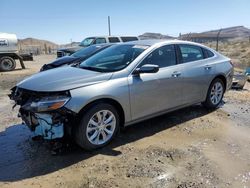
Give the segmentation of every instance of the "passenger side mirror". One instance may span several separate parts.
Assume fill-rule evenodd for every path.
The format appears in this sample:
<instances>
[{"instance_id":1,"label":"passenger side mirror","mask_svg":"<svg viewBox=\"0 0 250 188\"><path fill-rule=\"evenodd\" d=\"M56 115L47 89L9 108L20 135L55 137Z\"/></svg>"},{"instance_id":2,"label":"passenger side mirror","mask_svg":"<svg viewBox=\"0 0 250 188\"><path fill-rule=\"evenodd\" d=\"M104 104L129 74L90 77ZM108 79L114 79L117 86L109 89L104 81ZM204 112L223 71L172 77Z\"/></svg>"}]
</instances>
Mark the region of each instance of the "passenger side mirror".
<instances>
[{"instance_id":1,"label":"passenger side mirror","mask_svg":"<svg viewBox=\"0 0 250 188\"><path fill-rule=\"evenodd\" d=\"M159 66L157 65L150 64L146 64L142 66L143 67L138 68L137 67L133 73L134 75L138 75L142 73L157 73L159 70Z\"/></svg>"}]
</instances>

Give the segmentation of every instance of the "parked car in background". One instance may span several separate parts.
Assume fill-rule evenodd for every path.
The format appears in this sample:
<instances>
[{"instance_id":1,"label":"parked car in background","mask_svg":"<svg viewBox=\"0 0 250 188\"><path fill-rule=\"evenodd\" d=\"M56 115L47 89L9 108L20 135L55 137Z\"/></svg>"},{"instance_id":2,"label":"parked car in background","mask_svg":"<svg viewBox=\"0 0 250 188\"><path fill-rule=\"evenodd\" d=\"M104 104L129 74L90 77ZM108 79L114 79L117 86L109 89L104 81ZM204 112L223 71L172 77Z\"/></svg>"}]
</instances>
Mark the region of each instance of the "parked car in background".
<instances>
[{"instance_id":1,"label":"parked car in background","mask_svg":"<svg viewBox=\"0 0 250 188\"><path fill-rule=\"evenodd\" d=\"M96 44L111 43L127 42L132 41L136 41L140 39L136 36L97 36L95 37L89 37L84 39L79 45L80 46L67 48L62 48L57 51L57 56L58 58L64 56L73 54L75 52L80 49L85 48L92 45Z\"/></svg>"},{"instance_id":2,"label":"parked car in background","mask_svg":"<svg viewBox=\"0 0 250 188\"><path fill-rule=\"evenodd\" d=\"M12 90L10 97L18 105L20 105L19 114L22 119L31 130L45 139L54 139L69 135L83 148L89 150L101 147L109 143L117 133L120 127L126 126L175 110L198 103L202 103L205 107L214 109L218 107L222 100L225 91L231 87L233 74L233 66L230 59L207 47L196 43L174 40L159 41L159 40L144 40L139 41L117 44L103 50L84 61L77 67L64 67L38 73L20 82Z\"/></svg>"},{"instance_id":3,"label":"parked car in background","mask_svg":"<svg viewBox=\"0 0 250 188\"><path fill-rule=\"evenodd\" d=\"M98 45L93 45L79 50L72 54L73 55L67 56L66 56L59 58L52 62L48 64L44 64L41 68L40 71L43 71L51 69L56 68L67 65L73 64L77 64L85 60L95 54L111 46L113 44L96 44Z\"/></svg>"}]
</instances>

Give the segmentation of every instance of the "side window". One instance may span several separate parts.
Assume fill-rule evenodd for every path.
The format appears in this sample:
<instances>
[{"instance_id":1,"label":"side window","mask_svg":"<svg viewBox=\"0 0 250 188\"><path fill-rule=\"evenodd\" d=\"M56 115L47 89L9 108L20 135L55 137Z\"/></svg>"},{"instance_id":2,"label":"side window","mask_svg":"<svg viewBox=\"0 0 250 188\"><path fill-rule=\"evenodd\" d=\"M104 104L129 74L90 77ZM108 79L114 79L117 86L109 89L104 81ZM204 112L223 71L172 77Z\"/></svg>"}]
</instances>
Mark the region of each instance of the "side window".
<instances>
[{"instance_id":1,"label":"side window","mask_svg":"<svg viewBox=\"0 0 250 188\"><path fill-rule=\"evenodd\" d=\"M204 59L202 49L198 46L182 44L180 45L179 45L182 58L182 63L185 63L199 60Z\"/></svg>"},{"instance_id":2,"label":"side window","mask_svg":"<svg viewBox=\"0 0 250 188\"><path fill-rule=\"evenodd\" d=\"M96 44L106 43L106 39L104 38L96 38L95 43Z\"/></svg>"},{"instance_id":3,"label":"side window","mask_svg":"<svg viewBox=\"0 0 250 188\"><path fill-rule=\"evenodd\" d=\"M120 42L119 38L117 37L109 37L109 42L111 43L115 43Z\"/></svg>"},{"instance_id":4,"label":"side window","mask_svg":"<svg viewBox=\"0 0 250 188\"><path fill-rule=\"evenodd\" d=\"M160 47L159 48L155 50L145 58L140 66L147 64L152 64L157 65L161 68L174 65L176 64L176 56L175 49L174 45L168 45Z\"/></svg>"},{"instance_id":5,"label":"side window","mask_svg":"<svg viewBox=\"0 0 250 188\"><path fill-rule=\"evenodd\" d=\"M137 41L139 39L136 37L121 37L122 41L125 42L133 41Z\"/></svg>"},{"instance_id":6,"label":"side window","mask_svg":"<svg viewBox=\"0 0 250 188\"><path fill-rule=\"evenodd\" d=\"M214 56L214 53L207 49L203 48L203 53L204 51L205 58L209 58Z\"/></svg>"}]
</instances>

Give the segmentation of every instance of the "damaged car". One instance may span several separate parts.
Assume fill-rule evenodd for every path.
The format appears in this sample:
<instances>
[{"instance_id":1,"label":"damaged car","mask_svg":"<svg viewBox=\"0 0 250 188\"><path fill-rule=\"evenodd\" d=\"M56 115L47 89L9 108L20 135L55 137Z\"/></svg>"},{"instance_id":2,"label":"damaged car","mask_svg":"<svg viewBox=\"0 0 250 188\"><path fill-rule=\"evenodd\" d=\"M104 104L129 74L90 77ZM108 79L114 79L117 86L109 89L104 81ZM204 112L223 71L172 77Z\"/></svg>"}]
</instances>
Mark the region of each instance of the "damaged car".
<instances>
[{"instance_id":1,"label":"damaged car","mask_svg":"<svg viewBox=\"0 0 250 188\"><path fill-rule=\"evenodd\" d=\"M20 107L19 114L25 124L37 135L50 140L68 136L76 141L78 145L85 149L90 150L102 147L112 140L120 128L175 110L201 102L206 108L217 108L222 100L225 91L232 86L233 67L230 59L207 47L196 43L174 40L144 40L139 41L117 44L103 50L84 61L78 66L61 67L47 71L40 72L18 83L12 90L10 97Z\"/></svg>"}]
</instances>

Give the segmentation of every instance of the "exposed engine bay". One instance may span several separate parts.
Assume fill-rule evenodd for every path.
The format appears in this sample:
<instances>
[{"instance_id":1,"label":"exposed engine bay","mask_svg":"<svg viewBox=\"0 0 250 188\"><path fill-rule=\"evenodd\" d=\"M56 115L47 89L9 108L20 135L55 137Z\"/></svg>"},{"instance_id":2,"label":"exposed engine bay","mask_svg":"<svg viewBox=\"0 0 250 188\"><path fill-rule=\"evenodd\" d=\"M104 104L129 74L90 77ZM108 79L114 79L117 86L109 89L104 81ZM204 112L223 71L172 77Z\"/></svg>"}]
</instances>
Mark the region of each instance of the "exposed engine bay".
<instances>
[{"instance_id":1,"label":"exposed engine bay","mask_svg":"<svg viewBox=\"0 0 250 188\"><path fill-rule=\"evenodd\" d=\"M65 137L65 133L71 135L71 126L68 122L74 122L76 114L73 112L63 107L70 99L70 94L68 91L58 92L40 92L32 91L16 87L11 89L11 94L9 95L10 99L15 101L14 109L18 104L20 107L18 117L21 117L24 124L26 124L35 135L36 136L40 136L48 140Z\"/></svg>"}]
</instances>

